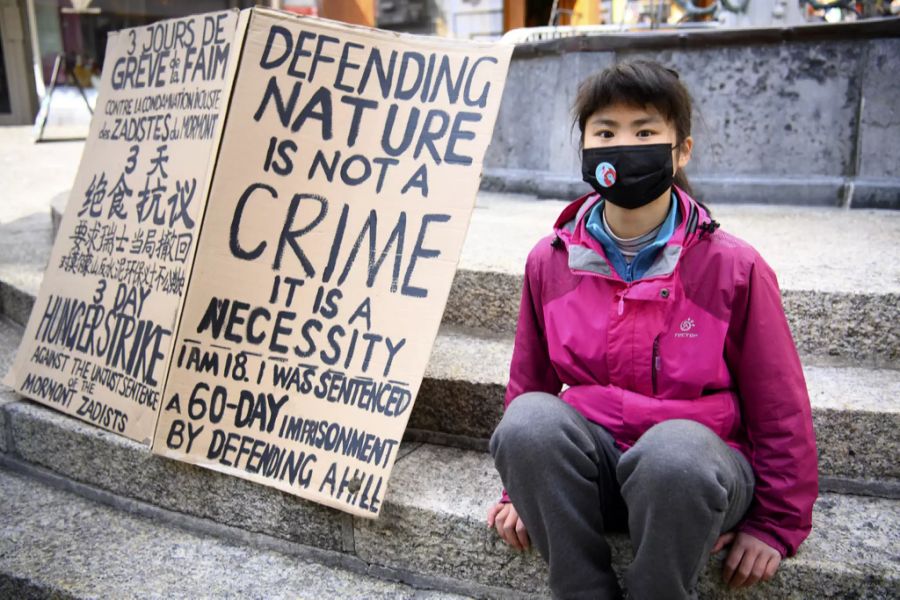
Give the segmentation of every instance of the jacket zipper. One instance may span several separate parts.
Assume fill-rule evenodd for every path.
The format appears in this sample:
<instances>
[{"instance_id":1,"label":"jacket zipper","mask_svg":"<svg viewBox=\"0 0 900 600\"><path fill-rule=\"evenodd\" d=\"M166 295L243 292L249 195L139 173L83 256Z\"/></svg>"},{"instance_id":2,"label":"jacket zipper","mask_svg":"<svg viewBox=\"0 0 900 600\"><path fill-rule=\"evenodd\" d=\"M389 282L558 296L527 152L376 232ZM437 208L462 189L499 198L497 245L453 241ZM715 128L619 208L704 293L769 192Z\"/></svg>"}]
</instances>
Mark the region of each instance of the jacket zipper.
<instances>
[{"instance_id":1,"label":"jacket zipper","mask_svg":"<svg viewBox=\"0 0 900 600\"><path fill-rule=\"evenodd\" d=\"M624 300L625 296L628 292L632 286L633 282L626 282L626 287L620 291L616 294L619 298L617 312L618 316L622 316L624 312Z\"/></svg>"},{"instance_id":2,"label":"jacket zipper","mask_svg":"<svg viewBox=\"0 0 900 600\"><path fill-rule=\"evenodd\" d=\"M660 366L659 347L659 334L654 340L652 358L652 373L651 377L652 383L652 392L655 397L658 392L658 385L657 374Z\"/></svg>"}]
</instances>

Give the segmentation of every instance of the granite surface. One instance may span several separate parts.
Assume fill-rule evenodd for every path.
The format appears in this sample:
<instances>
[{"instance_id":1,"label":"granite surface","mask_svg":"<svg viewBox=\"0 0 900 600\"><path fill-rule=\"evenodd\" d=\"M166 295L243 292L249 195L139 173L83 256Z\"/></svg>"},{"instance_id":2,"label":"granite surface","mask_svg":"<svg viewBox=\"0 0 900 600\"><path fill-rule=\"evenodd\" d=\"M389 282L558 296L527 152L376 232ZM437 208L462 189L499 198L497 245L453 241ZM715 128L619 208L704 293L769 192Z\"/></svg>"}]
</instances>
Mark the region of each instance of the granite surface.
<instances>
[{"instance_id":1,"label":"granite surface","mask_svg":"<svg viewBox=\"0 0 900 600\"><path fill-rule=\"evenodd\" d=\"M896 480L900 478L900 371L887 369L842 368L807 366L805 372L813 413L818 445L820 473L826 476L838 476L859 478L876 477Z\"/></svg>"},{"instance_id":2,"label":"granite surface","mask_svg":"<svg viewBox=\"0 0 900 600\"><path fill-rule=\"evenodd\" d=\"M509 587L525 592L546 594L546 569L535 549L522 554L507 547L486 524L487 510L499 498L501 484L488 454L424 445L395 467L390 505L377 521L355 520L356 549L361 558L389 565L410 565L414 568ZM900 501L829 494L821 495L815 507L813 531L796 556L783 562L774 580L734 595L720 584L720 566L724 553L712 558L701 580L701 598L889 598L900 587L900 548L895 543L900 537ZM625 534L610 535L615 567L620 574L630 559L631 546Z\"/></svg>"},{"instance_id":3,"label":"granite surface","mask_svg":"<svg viewBox=\"0 0 900 600\"><path fill-rule=\"evenodd\" d=\"M879 260L878 250L900 244L900 211L866 210L847 211L835 208L750 205L712 205L708 205L723 229L753 245L776 272L782 289L827 292L890 294L900 294L900 263ZM521 274L528 253L541 237L551 234L554 222L567 203L564 198L557 200L537 200L534 196L485 192L480 192L461 259L461 268L468 270Z\"/></svg>"},{"instance_id":4,"label":"granite surface","mask_svg":"<svg viewBox=\"0 0 900 600\"><path fill-rule=\"evenodd\" d=\"M546 594L546 570L536 553L520 554L508 549L486 524L487 508L498 499L501 484L488 454L426 444L405 444L386 493L382 513L378 520L353 519L353 548L356 555L373 566L500 587L528 594ZM81 424L75 420L23 401L6 407L15 444L13 456L47 468L63 476L174 511L316 547L337 549L341 532L311 517L312 505L274 490L186 465L152 457L135 444ZM900 532L900 500L822 494L816 509L814 531L796 559L785 562L777 580L746 597L799 597L797 591L822 590L826 597L881 597L900 583L900 557L894 541ZM721 597L716 560L712 560L704 580L703 598ZM630 552L627 539L620 535L612 538L618 568L622 569ZM326 517L333 511L322 509Z\"/></svg>"},{"instance_id":5,"label":"granite surface","mask_svg":"<svg viewBox=\"0 0 900 600\"><path fill-rule=\"evenodd\" d=\"M3 408L6 404L18 401L20 397L10 387L1 382L10 368L22 335L22 328L12 322L0 312L0 452L4 453L10 451L10 445L8 441L9 430L8 426L9 418L7 413Z\"/></svg>"},{"instance_id":6,"label":"granite surface","mask_svg":"<svg viewBox=\"0 0 900 600\"><path fill-rule=\"evenodd\" d=\"M823 476L859 477L894 479L900 478L900 376L899 370L858 367L819 365L815 357L807 357L804 369L816 430L820 470ZM511 337L494 336L445 326L437 339L409 424L412 428L486 439L490 436L502 416L504 396L513 344Z\"/></svg>"},{"instance_id":7,"label":"granite surface","mask_svg":"<svg viewBox=\"0 0 900 600\"><path fill-rule=\"evenodd\" d=\"M22 336L22 327L14 323L0 312L0 392L11 389L1 382L11 367L14 357Z\"/></svg>"},{"instance_id":8,"label":"granite surface","mask_svg":"<svg viewBox=\"0 0 900 600\"><path fill-rule=\"evenodd\" d=\"M900 478L900 371L872 367L900 365L900 264L879 259L879 252L900 242L900 212L725 205L712 207L725 228L753 244L777 272L797 344L804 357L818 440L820 472L829 476ZM327 550L347 550L347 516L263 486L151 455L145 447L25 401L0 388L0 451L73 480L185 514ZM447 308L444 327L436 343L409 427L485 439L500 419L525 255L546 232L565 203L483 192L479 197ZM525 593L546 594L546 570L536 553L521 555L509 550L485 524L486 509L499 493L499 481L487 454L404 441L379 520L353 519L353 546L360 557L374 565L510 588ZM727 595L718 584L715 558L703 580L703 598L887 598L900 587L899 524L898 501L823 494L816 506L814 532L797 557L785 563L776 581L741 595ZM26 322L53 241L46 207L0 219L0 312L18 323ZM25 570L11 571L3 565L0 589L48 591L64 596L67 589ZM69 529L55 544L77 543L104 514L88 508L85 513L59 513ZM14 486L0 475L0 524L25 521ZM9 362L21 331L0 316L0 372ZM620 535L612 541L621 570L631 549ZM339 597L346 588L337 582L320 597ZM183 545L166 546L167 553L180 558L193 555L177 553ZM20 553L22 560L39 561L38 550ZM261 569L258 557L242 554L242 560ZM15 553L0 551L0 562L19 558ZM105 594L76 587L78 597ZM56 522L49 516L41 523L52 532ZM151 538L132 528L138 543ZM175 581L159 571L163 586ZM56 504L38 504L50 514ZM833 366L826 359L854 365ZM457 326L478 327L478 333ZM78 580L64 573L66 583ZM209 587L211 597L221 588Z\"/></svg>"},{"instance_id":9,"label":"granite surface","mask_svg":"<svg viewBox=\"0 0 900 600\"><path fill-rule=\"evenodd\" d=\"M508 587L518 591L549 596L549 590L543 582L546 577L546 567L536 552L516 553L506 546L493 530L487 528L486 516L490 501L499 496L500 482L489 456L482 453L424 445L394 467L388 498L378 520L354 519L354 535L357 554L365 561L463 579L494 586Z\"/></svg>"},{"instance_id":10,"label":"granite surface","mask_svg":"<svg viewBox=\"0 0 900 600\"><path fill-rule=\"evenodd\" d=\"M817 439L819 472L822 477L844 477L866 479L880 479L887 482L900 483L900 412L875 412L826 409L814 411L813 420Z\"/></svg>"},{"instance_id":11,"label":"granite surface","mask_svg":"<svg viewBox=\"0 0 900 600\"><path fill-rule=\"evenodd\" d=\"M488 438L502 416L503 399L511 355L511 347L508 338L444 327L437 337L409 423L411 428L482 438Z\"/></svg>"},{"instance_id":12,"label":"granite surface","mask_svg":"<svg viewBox=\"0 0 900 600\"><path fill-rule=\"evenodd\" d=\"M119 495L235 527L329 550L342 551L342 530L345 513L245 480L151 454L148 448L125 438L83 423L73 418L27 401L23 401L5 406L14 455L21 460L46 468L60 475Z\"/></svg>"},{"instance_id":13,"label":"granite surface","mask_svg":"<svg viewBox=\"0 0 900 600\"><path fill-rule=\"evenodd\" d=\"M462 596L389 582L268 550L229 543L216 538L194 534L109 508L8 472L0 471L0 592L5 597L21 597L30 590L77 598L301 598L311 600L330 598L364 598L420 600L462 600Z\"/></svg>"},{"instance_id":14,"label":"granite surface","mask_svg":"<svg viewBox=\"0 0 900 600\"><path fill-rule=\"evenodd\" d=\"M900 367L900 293L884 294L867 293L857 294L831 292L821 293L806 291L784 290L782 295L784 307L796 346L801 354L836 357L872 366Z\"/></svg>"},{"instance_id":15,"label":"granite surface","mask_svg":"<svg viewBox=\"0 0 900 600\"><path fill-rule=\"evenodd\" d=\"M685 170L703 199L712 203L745 202L833 206L900 207L900 179L896 178L897 136L900 126L895 104L899 85L894 74L898 40L894 37L864 40L847 35L841 39L800 39L778 35L778 43L719 43L709 40L690 47L670 40L639 49L617 47L600 36L577 38L534 52L517 52L512 60L491 143L485 157L485 184L499 190L533 191L553 198L554 194L576 195L586 188L580 177L579 132L571 113L578 85L586 76L616 62L649 57L677 70L692 97L692 159Z\"/></svg>"},{"instance_id":16,"label":"granite surface","mask_svg":"<svg viewBox=\"0 0 900 600\"><path fill-rule=\"evenodd\" d=\"M867 75L864 79L863 95L867 105L861 119L860 143L860 175L878 180L886 175L897 177L896 165L900 162L900 145L896 142L900 129L900 111L896 99L900 93L900 80L896 75L896 58L900 49L900 39L873 40L869 45L866 68ZM878 194L874 190L869 193L861 192L855 201L872 207L896 205L896 196L892 199L886 194Z\"/></svg>"},{"instance_id":17,"label":"granite surface","mask_svg":"<svg viewBox=\"0 0 900 600\"><path fill-rule=\"evenodd\" d=\"M72 187L84 146L84 141L33 143L33 126L0 126L0 179L3 183L3 200L0 204L0 224L12 222L35 213L48 216L51 199Z\"/></svg>"},{"instance_id":18,"label":"granite surface","mask_svg":"<svg viewBox=\"0 0 900 600\"><path fill-rule=\"evenodd\" d=\"M815 356L804 360L817 437L820 471L822 476L900 480L900 370L820 365ZM512 338L446 326L439 332L408 426L415 430L450 435L450 439L429 438L433 442L472 448L468 438L487 440L502 417L504 395L512 349ZM103 434L99 430L32 404L10 406L1 418L17 425L12 428L14 439L21 439L18 450L30 459L79 480L101 479L98 485L132 497L153 499L153 495L127 475L136 469L150 482L166 479L171 469L191 469L202 473L199 478L230 478L185 465L161 466L173 461L147 456L141 445L130 446L114 434ZM184 473L188 481L183 488L191 510L201 510L202 490ZM6 342L16 344L22 329L0 320L0 335L5 335ZM217 485L235 485L244 491L256 487L248 482L230 483ZM121 464L119 476L105 476L111 465ZM0 346L0 358L11 355L10 346ZM76 464L63 459L71 453L83 463ZM289 510L304 512L303 508L289 501ZM79 431L88 434L83 442L79 441ZM94 444L93 451L83 447ZM451 436L464 436L462 441ZM104 466L95 473L96 465Z\"/></svg>"},{"instance_id":19,"label":"granite surface","mask_svg":"<svg viewBox=\"0 0 900 600\"><path fill-rule=\"evenodd\" d=\"M0 311L1 315L14 323L23 327L26 325L35 301L35 296L30 293L5 282L0 279ZM42 272L37 278L42 277Z\"/></svg>"},{"instance_id":20,"label":"granite surface","mask_svg":"<svg viewBox=\"0 0 900 600\"><path fill-rule=\"evenodd\" d=\"M0 222L0 281L25 292L32 296L36 295L49 259L54 237L50 211L46 210L22 217L14 221L4 223Z\"/></svg>"},{"instance_id":21,"label":"granite surface","mask_svg":"<svg viewBox=\"0 0 900 600\"><path fill-rule=\"evenodd\" d=\"M782 293L783 304L795 344L801 354L835 358L870 366L899 367L900 360L900 293L851 293L785 289ZM515 331L523 277L507 273L486 271L469 271L461 268L456 274L444 316L443 324L509 334Z\"/></svg>"},{"instance_id":22,"label":"granite surface","mask_svg":"<svg viewBox=\"0 0 900 600\"><path fill-rule=\"evenodd\" d=\"M16 396L10 389L0 389L0 453L6 453L11 451L11 445L8 440L9 430L9 418L7 412L3 409L4 405L17 400Z\"/></svg>"},{"instance_id":23,"label":"granite surface","mask_svg":"<svg viewBox=\"0 0 900 600\"><path fill-rule=\"evenodd\" d=\"M713 213L724 229L752 244L775 270L783 295L783 303L800 353L840 357L872 365L900 365L900 264L879 260L880 250L900 244L900 212L754 205L744 206L712 206ZM514 330L521 295L522 277L527 254L542 237L552 232L552 225L566 203L552 200L538 201L529 196L482 192L478 200L444 317L445 323L507 333Z\"/></svg>"}]
</instances>

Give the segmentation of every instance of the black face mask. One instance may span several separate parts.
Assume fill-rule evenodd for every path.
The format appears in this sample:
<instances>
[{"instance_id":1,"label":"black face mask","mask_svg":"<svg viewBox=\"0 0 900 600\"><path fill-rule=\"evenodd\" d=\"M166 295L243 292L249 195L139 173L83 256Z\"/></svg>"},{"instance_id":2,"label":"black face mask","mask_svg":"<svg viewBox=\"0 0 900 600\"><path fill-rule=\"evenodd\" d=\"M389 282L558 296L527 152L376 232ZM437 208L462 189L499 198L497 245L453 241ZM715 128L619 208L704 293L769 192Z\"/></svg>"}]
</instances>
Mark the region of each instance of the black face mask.
<instances>
[{"instance_id":1,"label":"black face mask","mask_svg":"<svg viewBox=\"0 0 900 600\"><path fill-rule=\"evenodd\" d=\"M601 196L617 206L628 209L635 209L650 203L664 193L673 183L672 147L667 143L588 148L583 150L582 161L582 172L584 181L588 182Z\"/></svg>"}]
</instances>

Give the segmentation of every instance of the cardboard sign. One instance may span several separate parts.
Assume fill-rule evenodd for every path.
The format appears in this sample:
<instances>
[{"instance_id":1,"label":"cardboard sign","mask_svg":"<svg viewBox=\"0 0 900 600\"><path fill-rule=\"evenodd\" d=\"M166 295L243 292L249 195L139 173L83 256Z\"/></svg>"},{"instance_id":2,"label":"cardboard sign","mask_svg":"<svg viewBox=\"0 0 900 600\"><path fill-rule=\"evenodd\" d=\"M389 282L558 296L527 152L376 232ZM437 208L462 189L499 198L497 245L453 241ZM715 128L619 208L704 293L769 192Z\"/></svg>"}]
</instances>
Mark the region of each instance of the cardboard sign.
<instances>
[{"instance_id":1,"label":"cardboard sign","mask_svg":"<svg viewBox=\"0 0 900 600\"><path fill-rule=\"evenodd\" d=\"M239 18L237 10L166 21L109 34L100 92L78 173L23 340L5 383L25 396L101 427L149 445L156 425L180 305L191 273L214 153L217 148L238 51L234 44Z\"/></svg>"},{"instance_id":2,"label":"cardboard sign","mask_svg":"<svg viewBox=\"0 0 900 600\"><path fill-rule=\"evenodd\" d=\"M254 481L365 517L377 517L396 455L436 336L478 190L483 156L490 140L512 47L401 35L254 8L247 29L193 273L183 311L152 451Z\"/></svg>"},{"instance_id":3,"label":"cardboard sign","mask_svg":"<svg viewBox=\"0 0 900 600\"><path fill-rule=\"evenodd\" d=\"M78 174L24 338L6 382L26 396L104 428L153 445L153 452L255 481L364 517L376 518L443 313L480 182L482 161L494 127L512 47L391 33L263 9L247 9L167 21L110 35L98 106Z\"/></svg>"}]
</instances>

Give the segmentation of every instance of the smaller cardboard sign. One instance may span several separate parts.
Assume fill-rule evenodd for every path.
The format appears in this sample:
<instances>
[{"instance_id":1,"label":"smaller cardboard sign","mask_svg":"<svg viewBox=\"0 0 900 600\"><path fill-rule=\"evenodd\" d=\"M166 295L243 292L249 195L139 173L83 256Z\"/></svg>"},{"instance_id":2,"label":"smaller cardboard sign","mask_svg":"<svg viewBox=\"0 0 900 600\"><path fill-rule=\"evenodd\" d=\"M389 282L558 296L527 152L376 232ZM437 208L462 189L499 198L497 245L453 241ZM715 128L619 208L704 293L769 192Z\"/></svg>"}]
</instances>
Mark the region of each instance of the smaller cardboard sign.
<instances>
[{"instance_id":1,"label":"smaller cardboard sign","mask_svg":"<svg viewBox=\"0 0 900 600\"><path fill-rule=\"evenodd\" d=\"M188 283L207 194L212 158L217 147L239 50L234 43L240 13L226 11L165 21L109 34L100 93L79 168L35 304L13 365L4 382L29 398L98 426L148 444L154 432L181 302Z\"/></svg>"}]
</instances>

